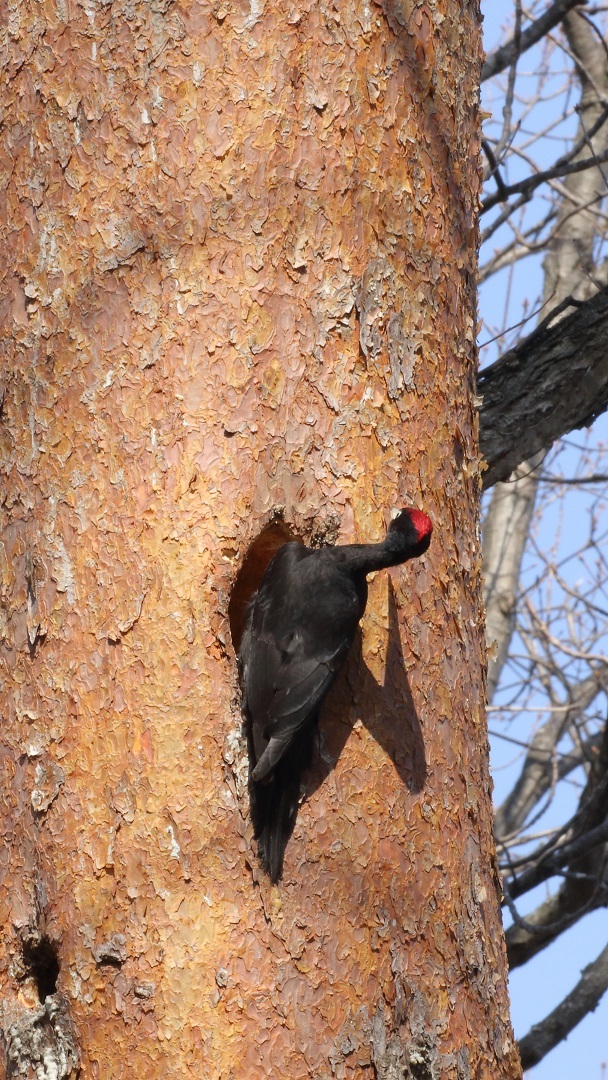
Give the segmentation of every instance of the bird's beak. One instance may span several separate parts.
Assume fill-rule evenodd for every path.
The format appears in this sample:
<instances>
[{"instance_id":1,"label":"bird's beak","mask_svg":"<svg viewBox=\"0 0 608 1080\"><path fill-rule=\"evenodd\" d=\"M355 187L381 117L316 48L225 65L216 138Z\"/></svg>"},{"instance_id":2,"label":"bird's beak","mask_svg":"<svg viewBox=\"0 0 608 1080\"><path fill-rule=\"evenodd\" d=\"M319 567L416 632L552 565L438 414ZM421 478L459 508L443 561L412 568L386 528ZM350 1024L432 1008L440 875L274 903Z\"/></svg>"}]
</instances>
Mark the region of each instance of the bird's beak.
<instances>
[{"instance_id":1,"label":"bird's beak","mask_svg":"<svg viewBox=\"0 0 608 1080\"><path fill-rule=\"evenodd\" d=\"M391 522L395 520L399 515L401 511L397 508L393 508L390 512L390 520Z\"/></svg>"}]
</instances>

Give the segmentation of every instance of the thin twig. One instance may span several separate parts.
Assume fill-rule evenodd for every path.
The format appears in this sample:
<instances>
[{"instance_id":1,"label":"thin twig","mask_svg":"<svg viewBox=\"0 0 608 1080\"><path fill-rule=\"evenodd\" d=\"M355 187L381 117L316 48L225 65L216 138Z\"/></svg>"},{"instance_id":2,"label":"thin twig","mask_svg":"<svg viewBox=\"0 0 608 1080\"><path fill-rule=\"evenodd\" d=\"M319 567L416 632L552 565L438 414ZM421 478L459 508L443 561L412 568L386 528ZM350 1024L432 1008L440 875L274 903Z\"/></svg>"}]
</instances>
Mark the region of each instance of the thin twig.
<instances>
[{"instance_id":1,"label":"thin twig","mask_svg":"<svg viewBox=\"0 0 608 1080\"><path fill-rule=\"evenodd\" d=\"M594 155L576 162L572 161L568 164L557 162L549 169L542 171L523 180L509 185L506 190L509 198L513 195L520 194L525 197L525 201L529 200L536 189L544 183L554 178L561 177L581 172L598 165L608 160L608 149L599 155ZM482 202L480 212L485 213L499 203L506 201L499 194L499 192L489 196ZM513 206L511 212L517 207Z\"/></svg>"}]
</instances>

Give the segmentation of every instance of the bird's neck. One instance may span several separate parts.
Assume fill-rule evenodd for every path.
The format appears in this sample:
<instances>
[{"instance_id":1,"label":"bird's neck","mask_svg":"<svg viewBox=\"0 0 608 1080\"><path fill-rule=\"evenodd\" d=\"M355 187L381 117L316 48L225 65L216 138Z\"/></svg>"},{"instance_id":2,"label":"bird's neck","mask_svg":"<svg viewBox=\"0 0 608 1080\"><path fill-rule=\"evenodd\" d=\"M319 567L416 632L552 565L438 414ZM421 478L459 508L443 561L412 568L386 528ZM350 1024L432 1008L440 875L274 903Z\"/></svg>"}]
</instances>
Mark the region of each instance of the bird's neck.
<instances>
[{"instance_id":1,"label":"bird's neck","mask_svg":"<svg viewBox=\"0 0 608 1080\"><path fill-rule=\"evenodd\" d=\"M368 574L378 570L398 565L407 559L407 550L399 536L389 533L383 542L376 544L361 544L345 545L335 549L340 552L340 560L349 572L355 574Z\"/></svg>"}]
</instances>

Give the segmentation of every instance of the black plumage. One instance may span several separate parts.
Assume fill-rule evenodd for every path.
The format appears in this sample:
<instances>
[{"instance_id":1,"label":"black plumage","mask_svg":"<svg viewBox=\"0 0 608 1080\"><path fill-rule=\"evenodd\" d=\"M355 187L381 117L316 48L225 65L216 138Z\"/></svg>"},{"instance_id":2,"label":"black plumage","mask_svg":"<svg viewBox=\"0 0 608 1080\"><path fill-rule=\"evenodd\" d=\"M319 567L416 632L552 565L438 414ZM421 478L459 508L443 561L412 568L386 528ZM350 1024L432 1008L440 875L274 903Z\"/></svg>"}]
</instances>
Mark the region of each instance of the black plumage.
<instances>
[{"instance_id":1,"label":"black plumage","mask_svg":"<svg viewBox=\"0 0 608 1080\"><path fill-rule=\"evenodd\" d=\"M251 775L252 814L261 862L274 883L280 878L284 851L295 822L302 771L310 759L319 708L351 646L367 600L367 574L423 554L429 546L432 528L429 518L419 510L404 509L393 519L383 543L336 546L312 550L295 541L282 546L271 560L249 608L239 652L244 704L250 723L250 744L254 765Z\"/></svg>"}]
</instances>

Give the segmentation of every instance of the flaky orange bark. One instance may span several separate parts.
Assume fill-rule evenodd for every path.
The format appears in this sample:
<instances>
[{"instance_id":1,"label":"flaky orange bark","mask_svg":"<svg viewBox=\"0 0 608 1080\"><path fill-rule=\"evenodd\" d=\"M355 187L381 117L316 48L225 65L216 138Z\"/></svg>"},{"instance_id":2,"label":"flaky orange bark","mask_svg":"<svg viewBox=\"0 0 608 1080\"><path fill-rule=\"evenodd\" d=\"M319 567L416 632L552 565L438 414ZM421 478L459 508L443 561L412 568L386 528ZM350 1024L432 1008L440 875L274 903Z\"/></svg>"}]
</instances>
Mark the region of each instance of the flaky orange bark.
<instances>
[{"instance_id":1,"label":"flaky orange bark","mask_svg":"<svg viewBox=\"0 0 608 1080\"><path fill-rule=\"evenodd\" d=\"M1 145L3 243L10 256L1 310L4 357L0 452L5 481L2 536L3 860L0 1016L10 1075L89 1078L144 1077L516 1077L493 855L484 709L484 652L476 528L479 482L473 403L479 44L478 4L460 0L315 3L126 0L108 5L16 0L7 14ZM249 817L246 750L227 614L231 590L247 547L271 519L281 518L308 542L382 539L391 506L421 505L436 525L432 548L422 560L373 579L361 639L323 714L321 741L278 888L271 887L258 868Z\"/></svg>"}]
</instances>

